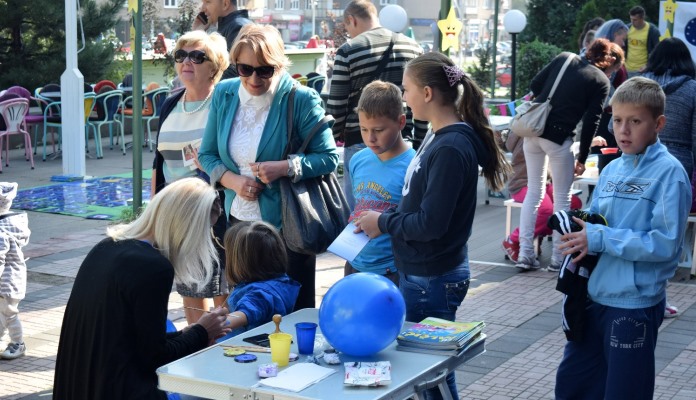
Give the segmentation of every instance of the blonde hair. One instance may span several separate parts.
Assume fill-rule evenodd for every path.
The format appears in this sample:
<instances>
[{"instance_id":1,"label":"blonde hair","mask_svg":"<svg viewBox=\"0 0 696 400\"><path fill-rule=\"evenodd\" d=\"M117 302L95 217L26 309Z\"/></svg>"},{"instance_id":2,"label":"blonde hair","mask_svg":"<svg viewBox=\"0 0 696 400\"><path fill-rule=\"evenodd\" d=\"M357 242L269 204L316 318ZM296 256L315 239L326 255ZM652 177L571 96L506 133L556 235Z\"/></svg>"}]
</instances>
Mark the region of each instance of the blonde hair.
<instances>
[{"instance_id":1,"label":"blonde hair","mask_svg":"<svg viewBox=\"0 0 696 400\"><path fill-rule=\"evenodd\" d=\"M226 276L229 283L235 285L241 282L254 282L272 279L286 273L288 261L287 254L283 240L275 227L263 221L243 221L235 224L225 233L224 242L226 257Z\"/></svg>"},{"instance_id":2,"label":"blonde hair","mask_svg":"<svg viewBox=\"0 0 696 400\"><path fill-rule=\"evenodd\" d=\"M621 104L630 104L639 107L646 107L651 113L654 119L664 114L665 103L666 99L664 92L658 83L650 79L643 77L634 77L621 84L612 97L610 101L610 105Z\"/></svg>"},{"instance_id":3,"label":"blonde hair","mask_svg":"<svg viewBox=\"0 0 696 400\"><path fill-rule=\"evenodd\" d=\"M287 70L292 63L285 54L284 43L281 34L275 27L268 25L260 25L251 23L244 26L240 31L230 51L229 59L231 63L236 64L237 60L242 50L243 46L249 47L256 56L258 61L264 65L273 66L281 70Z\"/></svg>"},{"instance_id":4,"label":"blonde hair","mask_svg":"<svg viewBox=\"0 0 696 400\"><path fill-rule=\"evenodd\" d=\"M228 68L230 63L228 56L226 39L223 36L216 32L209 34L201 30L194 30L186 33L179 38L175 46L174 51L175 52L183 47L190 46L202 46L204 51L214 67L215 73L213 77L213 82L216 83L220 80L224 71Z\"/></svg>"},{"instance_id":5,"label":"blonde hair","mask_svg":"<svg viewBox=\"0 0 696 400\"><path fill-rule=\"evenodd\" d=\"M218 263L218 253L214 246L210 232L212 210L217 198L216 192L209 184L198 178L183 178L168 185L152 199L139 218L129 223L107 227L107 236L116 241L132 239L153 239L152 246L171 262L174 268L176 281L189 286L202 288L210 281L214 265Z\"/></svg>"},{"instance_id":6,"label":"blonde hair","mask_svg":"<svg viewBox=\"0 0 696 400\"><path fill-rule=\"evenodd\" d=\"M386 117L394 121L399 121L399 119L404 113L402 96L399 87L392 83L376 80L364 87L355 111L364 113L368 118L381 117Z\"/></svg>"}]
</instances>

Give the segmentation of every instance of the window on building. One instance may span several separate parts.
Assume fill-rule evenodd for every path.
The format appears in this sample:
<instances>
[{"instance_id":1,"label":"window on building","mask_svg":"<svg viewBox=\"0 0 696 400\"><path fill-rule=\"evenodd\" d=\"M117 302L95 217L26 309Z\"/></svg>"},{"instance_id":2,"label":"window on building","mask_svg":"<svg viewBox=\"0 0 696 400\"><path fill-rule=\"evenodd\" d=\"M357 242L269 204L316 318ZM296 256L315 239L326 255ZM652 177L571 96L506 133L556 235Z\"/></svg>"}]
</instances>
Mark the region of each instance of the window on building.
<instances>
[{"instance_id":1,"label":"window on building","mask_svg":"<svg viewBox=\"0 0 696 400\"><path fill-rule=\"evenodd\" d=\"M290 9L293 10L299 10L299 8L300 0L291 0L290 3Z\"/></svg>"},{"instance_id":2,"label":"window on building","mask_svg":"<svg viewBox=\"0 0 696 400\"><path fill-rule=\"evenodd\" d=\"M478 5L478 0L466 0L466 7L477 7Z\"/></svg>"},{"instance_id":3,"label":"window on building","mask_svg":"<svg viewBox=\"0 0 696 400\"><path fill-rule=\"evenodd\" d=\"M384 6L385 5L393 4L397 4L397 1L395 0L380 0L380 5Z\"/></svg>"},{"instance_id":4,"label":"window on building","mask_svg":"<svg viewBox=\"0 0 696 400\"><path fill-rule=\"evenodd\" d=\"M275 9L278 10L284 10L285 8L285 0L275 0Z\"/></svg>"},{"instance_id":5,"label":"window on building","mask_svg":"<svg viewBox=\"0 0 696 400\"><path fill-rule=\"evenodd\" d=\"M312 9L312 5L315 0L305 0L305 9L310 10Z\"/></svg>"},{"instance_id":6,"label":"window on building","mask_svg":"<svg viewBox=\"0 0 696 400\"><path fill-rule=\"evenodd\" d=\"M177 8L178 6L178 0L164 0L164 7L167 8Z\"/></svg>"}]
</instances>

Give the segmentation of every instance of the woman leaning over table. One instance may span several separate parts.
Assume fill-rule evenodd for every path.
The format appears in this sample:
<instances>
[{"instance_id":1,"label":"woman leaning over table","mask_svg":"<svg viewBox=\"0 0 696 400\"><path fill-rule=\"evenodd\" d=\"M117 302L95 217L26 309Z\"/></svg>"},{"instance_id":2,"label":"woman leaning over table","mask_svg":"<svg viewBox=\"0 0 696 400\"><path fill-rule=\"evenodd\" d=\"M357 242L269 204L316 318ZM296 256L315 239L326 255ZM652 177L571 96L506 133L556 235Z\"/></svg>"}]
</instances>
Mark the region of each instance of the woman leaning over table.
<instances>
[{"instance_id":1,"label":"woman leaning over table","mask_svg":"<svg viewBox=\"0 0 696 400\"><path fill-rule=\"evenodd\" d=\"M230 60L241 76L220 83L215 90L199 156L200 163L211 178L225 188L225 209L231 222L263 220L282 230L280 185L275 181L283 177L289 177L294 181L318 176L332 172L338 164L338 156L329 123L312 139L305 154L290 155L288 160L282 158L287 142L287 126L288 98L294 81L286 71L290 63L284 52L284 45L279 32L275 27L250 24L242 28L230 52ZM298 85L294 100L293 133L303 140L309 132L326 115L317 92ZM289 260L288 275L302 285L294 310L315 306L315 256L297 253L287 249Z\"/></svg>"},{"instance_id":2,"label":"woman leaning over table","mask_svg":"<svg viewBox=\"0 0 696 400\"><path fill-rule=\"evenodd\" d=\"M65 309L56 361L53 394L55 400L166 399L167 395L158 389L156 368L198 351L231 330L226 321L228 310L224 307L218 307L205 314L194 324L174 333L166 333L167 306L174 281L204 286L210 278L217 254L207 229L221 214L221 206L214 189L198 178L184 178L169 185L151 201L139 218L132 222L108 227L105 239L94 246L82 263L77 274Z\"/></svg>"},{"instance_id":3,"label":"woman leaning over table","mask_svg":"<svg viewBox=\"0 0 696 400\"><path fill-rule=\"evenodd\" d=\"M201 170L195 156L196 150L200 144L207 121L210 108L210 101L215 85L229 65L225 38L216 33L208 34L203 31L191 31L180 37L174 49L175 68L183 89L175 92L164 101L162 109L157 137L157 142L152 174L152 197L166 185L181 178L198 176L209 182L208 176ZM194 307L184 309L187 322L191 324L198 320L203 312L198 310L208 309L207 299L212 298L215 306L223 305L229 291L224 272L224 249L221 244L216 244L219 256L220 264L215 266L212 278L206 286L196 289L181 283L176 284L177 292L182 296L184 307ZM212 230L217 243L221 243L226 229L226 218L222 214ZM186 155L192 148L194 156L192 161ZM224 193L219 195L224 199Z\"/></svg>"}]
</instances>

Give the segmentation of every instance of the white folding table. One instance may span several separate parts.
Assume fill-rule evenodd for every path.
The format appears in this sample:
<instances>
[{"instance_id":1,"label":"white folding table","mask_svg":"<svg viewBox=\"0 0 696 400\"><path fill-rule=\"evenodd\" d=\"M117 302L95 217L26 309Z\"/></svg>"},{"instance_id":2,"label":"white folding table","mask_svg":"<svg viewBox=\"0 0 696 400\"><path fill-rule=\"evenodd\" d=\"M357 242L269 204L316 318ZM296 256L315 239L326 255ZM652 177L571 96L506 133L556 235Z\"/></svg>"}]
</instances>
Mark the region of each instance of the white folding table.
<instances>
[{"instance_id":1,"label":"white folding table","mask_svg":"<svg viewBox=\"0 0 696 400\"><path fill-rule=\"evenodd\" d=\"M160 389L168 391L215 399L277 400L282 399L327 399L338 400L343 399L360 400L420 398L419 393L428 388L439 387L446 397L450 395L445 380L446 374L475 356L482 354L485 350L484 341L456 356L449 356L397 351L395 342L383 350L371 357L351 357L340 353L341 365L328 365L320 360L320 365L337 370L334 374L298 392L292 392L260 386L257 371L260 364L271 363L271 356L267 353L252 353L258 357L257 361L250 363L238 363L231 357L224 357L222 346L213 346L161 367L157 371ZM344 370L343 363L352 361L390 361L392 369L391 374L392 380L389 385L377 387L358 387L344 386ZM318 309L304 309L285 316L280 326L281 330L295 336L295 322L318 322ZM248 345L243 338L263 333L272 333L276 327L273 323L268 323L224 342L223 345ZM291 352L297 353L296 343L292 343ZM293 365L300 360L288 364Z\"/></svg>"}]
</instances>

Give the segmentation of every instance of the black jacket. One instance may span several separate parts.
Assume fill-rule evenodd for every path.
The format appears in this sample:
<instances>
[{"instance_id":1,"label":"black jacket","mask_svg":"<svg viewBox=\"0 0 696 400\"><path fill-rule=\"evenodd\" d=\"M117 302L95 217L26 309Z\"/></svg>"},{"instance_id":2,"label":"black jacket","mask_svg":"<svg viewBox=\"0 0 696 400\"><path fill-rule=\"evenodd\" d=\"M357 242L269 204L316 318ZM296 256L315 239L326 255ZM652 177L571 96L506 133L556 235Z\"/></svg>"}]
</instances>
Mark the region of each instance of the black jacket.
<instances>
[{"instance_id":1,"label":"black jacket","mask_svg":"<svg viewBox=\"0 0 696 400\"><path fill-rule=\"evenodd\" d=\"M228 51L230 50L239 32L243 26L252 23L248 15L248 10L237 10L223 17L218 17L218 23L217 32L224 36L227 42ZM234 78L238 76L234 67L231 64L230 67L225 70L222 76L222 79Z\"/></svg>"},{"instance_id":2,"label":"black jacket","mask_svg":"<svg viewBox=\"0 0 696 400\"><path fill-rule=\"evenodd\" d=\"M557 88L551 101L552 109L548 117L544 132L541 137L561 145L569 137L574 137L574 129L581 119L583 123L580 139L580 152L578 160L584 164L589 153L591 142L598 125L606 98L609 92L610 84L604 72L589 63L585 57L576 56L566 70ZM563 52L542 69L533 79L530 86L535 98L534 102L541 102L545 101L562 66L570 53Z\"/></svg>"}]
</instances>

